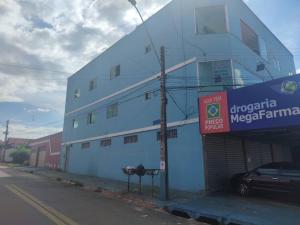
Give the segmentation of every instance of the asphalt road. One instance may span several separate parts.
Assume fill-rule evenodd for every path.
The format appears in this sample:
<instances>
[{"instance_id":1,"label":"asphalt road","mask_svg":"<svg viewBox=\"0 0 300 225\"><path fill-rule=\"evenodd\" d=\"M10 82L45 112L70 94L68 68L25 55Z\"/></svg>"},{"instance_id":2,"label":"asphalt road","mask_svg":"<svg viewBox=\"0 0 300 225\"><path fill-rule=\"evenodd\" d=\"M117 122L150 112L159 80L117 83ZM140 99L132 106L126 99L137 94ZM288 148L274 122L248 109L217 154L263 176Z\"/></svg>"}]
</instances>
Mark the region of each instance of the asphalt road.
<instances>
[{"instance_id":1,"label":"asphalt road","mask_svg":"<svg viewBox=\"0 0 300 225\"><path fill-rule=\"evenodd\" d=\"M138 207L135 205L127 203L119 199L110 198L98 193L86 191L76 187L64 184L31 174L18 171L0 166L0 225L94 225L166 225L177 224L183 225L200 224L193 221L176 217L160 211Z\"/></svg>"}]
</instances>

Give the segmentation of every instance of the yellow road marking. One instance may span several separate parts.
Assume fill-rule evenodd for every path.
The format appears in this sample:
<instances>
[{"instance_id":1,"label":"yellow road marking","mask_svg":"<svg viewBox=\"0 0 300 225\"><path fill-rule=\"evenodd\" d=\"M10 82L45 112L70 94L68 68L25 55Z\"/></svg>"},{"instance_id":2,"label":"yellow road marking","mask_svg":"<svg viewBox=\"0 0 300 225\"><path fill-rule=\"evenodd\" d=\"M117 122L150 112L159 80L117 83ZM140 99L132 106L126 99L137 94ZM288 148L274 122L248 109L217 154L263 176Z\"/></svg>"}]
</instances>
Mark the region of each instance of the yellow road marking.
<instances>
[{"instance_id":1,"label":"yellow road marking","mask_svg":"<svg viewBox=\"0 0 300 225\"><path fill-rule=\"evenodd\" d=\"M27 203L33 207L52 221L57 225L67 225L64 223L56 217L34 202L30 200L26 197L11 187L7 185L6 186L7 188L16 195L22 199Z\"/></svg>"},{"instance_id":2,"label":"yellow road marking","mask_svg":"<svg viewBox=\"0 0 300 225\"><path fill-rule=\"evenodd\" d=\"M61 213L53 208L44 204L40 200L21 189L15 185L12 184L9 188L11 191L14 190L14 193L18 192L18 196L22 195L22 199L26 198L26 199L32 203L33 203L44 210L49 214L60 220L60 223L57 223L57 225L80 225L74 221ZM51 220L54 222L52 219Z\"/></svg>"},{"instance_id":3,"label":"yellow road marking","mask_svg":"<svg viewBox=\"0 0 300 225\"><path fill-rule=\"evenodd\" d=\"M70 225L80 225L74 221L61 213L53 208L49 206L46 205L36 198L28 193L21 189L15 185L11 185L20 192L22 193L33 201L40 205L53 214L65 222Z\"/></svg>"}]
</instances>

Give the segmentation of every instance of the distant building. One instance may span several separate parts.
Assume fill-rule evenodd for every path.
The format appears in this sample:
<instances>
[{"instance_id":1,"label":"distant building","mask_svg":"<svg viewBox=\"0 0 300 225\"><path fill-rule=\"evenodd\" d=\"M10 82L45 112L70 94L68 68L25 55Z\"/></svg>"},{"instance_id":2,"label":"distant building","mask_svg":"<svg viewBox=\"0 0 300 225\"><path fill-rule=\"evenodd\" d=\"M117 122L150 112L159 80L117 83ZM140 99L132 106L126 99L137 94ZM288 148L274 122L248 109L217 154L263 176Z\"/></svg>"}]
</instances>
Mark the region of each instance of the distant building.
<instances>
[{"instance_id":1,"label":"distant building","mask_svg":"<svg viewBox=\"0 0 300 225\"><path fill-rule=\"evenodd\" d=\"M33 140L29 145L31 149L30 160L29 159L30 166L41 167L45 167L53 169L57 169L59 168L59 164L61 148L62 132L60 132L55 134Z\"/></svg>"},{"instance_id":2,"label":"distant building","mask_svg":"<svg viewBox=\"0 0 300 225\"><path fill-rule=\"evenodd\" d=\"M31 140L30 139L16 138L8 138L8 144L5 150L4 146L5 148L5 144L3 141L1 156L1 161L8 162L12 162L13 159L12 158L10 155L15 151L18 146L28 146Z\"/></svg>"},{"instance_id":3,"label":"distant building","mask_svg":"<svg viewBox=\"0 0 300 225\"><path fill-rule=\"evenodd\" d=\"M246 5L242 0L173 0L145 22L156 46L166 46L166 59L168 100L167 111L169 146L169 163L170 189L198 192L206 190L207 180L204 141L199 132L198 115L198 97L212 92L241 87L289 75L295 74L295 67L292 54ZM61 158L62 167L71 173L85 174L119 180L127 180L121 170L122 167L142 164L147 168L160 168L160 135L159 131L160 113L159 80L160 68L143 26L138 26L135 31L120 40L68 79L63 136L63 152ZM144 182L152 182L145 177Z\"/></svg>"}]
</instances>

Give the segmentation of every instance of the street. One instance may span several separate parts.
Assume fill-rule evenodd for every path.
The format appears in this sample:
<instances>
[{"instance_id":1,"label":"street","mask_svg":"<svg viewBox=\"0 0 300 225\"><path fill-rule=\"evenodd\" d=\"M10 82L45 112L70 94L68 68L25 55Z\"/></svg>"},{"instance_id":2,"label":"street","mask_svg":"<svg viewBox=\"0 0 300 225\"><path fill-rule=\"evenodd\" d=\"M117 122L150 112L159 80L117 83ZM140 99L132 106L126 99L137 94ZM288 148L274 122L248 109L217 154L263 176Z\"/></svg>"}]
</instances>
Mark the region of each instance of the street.
<instances>
[{"instance_id":1,"label":"street","mask_svg":"<svg viewBox=\"0 0 300 225\"><path fill-rule=\"evenodd\" d=\"M154 210L146 209L129 204L117 199L109 198L101 195L101 193L89 192L73 186L61 184L61 183L31 174L4 167L0 167L0 193L1 197L0 208L0 225L51 225L55 224L60 225L95 225L99 224L110 225L119 225L117 224L127 225L174 224L196 224L196 222L173 216L163 212Z\"/></svg>"}]
</instances>

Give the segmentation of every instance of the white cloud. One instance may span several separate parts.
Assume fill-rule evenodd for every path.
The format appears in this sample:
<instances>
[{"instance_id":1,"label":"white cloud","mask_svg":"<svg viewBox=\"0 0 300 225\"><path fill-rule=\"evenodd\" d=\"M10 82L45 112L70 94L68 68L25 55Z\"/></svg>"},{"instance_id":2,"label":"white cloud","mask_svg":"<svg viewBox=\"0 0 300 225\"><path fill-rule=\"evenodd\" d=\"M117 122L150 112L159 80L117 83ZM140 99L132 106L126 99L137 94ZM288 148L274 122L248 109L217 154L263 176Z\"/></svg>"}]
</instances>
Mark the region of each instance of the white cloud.
<instances>
[{"instance_id":1,"label":"white cloud","mask_svg":"<svg viewBox=\"0 0 300 225\"><path fill-rule=\"evenodd\" d=\"M11 125L9 131L10 137L34 139L42 137L59 132L63 129L60 128L45 126L39 126L37 127L25 125L21 123L17 123L15 120L12 126ZM0 128L1 134L3 130L4 132L4 127L2 127Z\"/></svg>"},{"instance_id":2,"label":"white cloud","mask_svg":"<svg viewBox=\"0 0 300 225\"><path fill-rule=\"evenodd\" d=\"M50 112L52 110L45 108L37 108L37 111L40 112Z\"/></svg>"},{"instance_id":3,"label":"white cloud","mask_svg":"<svg viewBox=\"0 0 300 225\"><path fill-rule=\"evenodd\" d=\"M0 0L0 102L23 102L34 106L36 111L43 113L54 111L59 113L63 118L67 77L79 69L126 34L132 31L140 21L139 17L127 0L116 0L112 1L102 0L75 0L71 1L49 0ZM23 121L13 125L9 136L33 138L58 131L58 128L46 126L26 126ZM139 8L146 19L171 0L148 0L146 1L138 1Z\"/></svg>"},{"instance_id":4,"label":"white cloud","mask_svg":"<svg viewBox=\"0 0 300 225\"><path fill-rule=\"evenodd\" d=\"M51 110L47 108L38 108L30 109L24 108L25 111L29 113L40 112L44 113L51 112Z\"/></svg>"},{"instance_id":5,"label":"white cloud","mask_svg":"<svg viewBox=\"0 0 300 225\"><path fill-rule=\"evenodd\" d=\"M295 71L297 72L295 73L300 74L300 68Z\"/></svg>"},{"instance_id":6,"label":"white cloud","mask_svg":"<svg viewBox=\"0 0 300 225\"><path fill-rule=\"evenodd\" d=\"M65 99L66 79L70 74L78 70L93 58L126 34L135 28L136 24L140 22L138 15L129 3L125 0L106 1L102 0L84 0L62 1L57 0L33 1L1 0L0 5L0 81L1 85L0 94L0 101L20 101L29 102L45 108L45 103L38 96L44 97L53 93L53 100L48 99L51 103L60 102L49 106L52 109L63 112L65 103L56 99ZM148 17L168 2L170 0L163 0L158 3L154 0L137 2L144 16ZM49 71L67 71L68 74ZM44 105L39 105L42 101Z\"/></svg>"}]
</instances>

